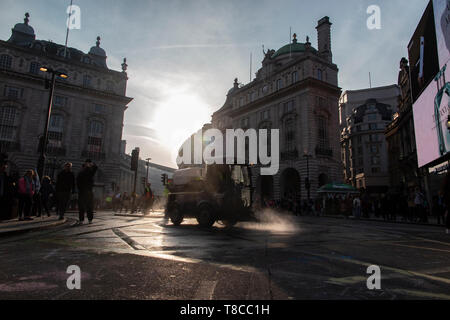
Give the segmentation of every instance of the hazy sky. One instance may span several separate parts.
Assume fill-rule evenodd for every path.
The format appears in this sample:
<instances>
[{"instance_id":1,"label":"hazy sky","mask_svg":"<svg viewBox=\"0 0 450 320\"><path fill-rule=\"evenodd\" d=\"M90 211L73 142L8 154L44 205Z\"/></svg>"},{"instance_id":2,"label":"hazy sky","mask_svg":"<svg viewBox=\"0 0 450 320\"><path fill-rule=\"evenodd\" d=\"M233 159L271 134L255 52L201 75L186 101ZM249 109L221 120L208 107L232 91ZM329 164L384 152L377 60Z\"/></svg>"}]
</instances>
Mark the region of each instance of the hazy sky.
<instances>
[{"instance_id":1,"label":"hazy sky","mask_svg":"<svg viewBox=\"0 0 450 320\"><path fill-rule=\"evenodd\" d=\"M127 152L139 145L142 158L152 157L154 162L175 167L176 152L185 138L209 121L211 114L222 106L236 76L242 84L248 83L250 75L250 53L253 53L253 74L257 71L263 58L262 46L275 50L289 43L289 27L302 43L309 34L313 46L317 48L317 37L315 28L319 19L327 15L332 21L332 46L334 61L339 67L339 85L344 91L369 87L369 72L371 72L373 87L397 83L398 68L401 57L407 56L406 47L428 2L424 0L340 0L177 0L95 0L73 0L81 9L81 30L71 30L69 45L86 52L95 44L97 35L102 36L101 47L107 51L109 68L121 71L122 57L127 57L129 78L127 95L134 98L126 113L123 139L127 140ZM0 0L2 7L9 10L0 10L0 39L8 41L13 25L23 21L24 13L28 11L31 15L30 24L35 30L38 39L50 40L64 45L65 37L66 9L71 0ZM378 5L381 9L382 30L369 30L365 24L369 16L366 12L369 5Z\"/></svg>"}]
</instances>

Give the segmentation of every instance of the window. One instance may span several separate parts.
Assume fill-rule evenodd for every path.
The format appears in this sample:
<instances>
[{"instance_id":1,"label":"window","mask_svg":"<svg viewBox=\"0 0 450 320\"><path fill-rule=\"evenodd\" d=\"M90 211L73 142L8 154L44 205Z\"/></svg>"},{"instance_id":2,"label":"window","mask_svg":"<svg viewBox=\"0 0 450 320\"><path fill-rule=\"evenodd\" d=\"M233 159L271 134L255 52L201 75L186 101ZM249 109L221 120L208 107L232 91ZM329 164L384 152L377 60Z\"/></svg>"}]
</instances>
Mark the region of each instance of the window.
<instances>
[{"instance_id":1,"label":"window","mask_svg":"<svg viewBox=\"0 0 450 320\"><path fill-rule=\"evenodd\" d=\"M318 145L320 149L325 150L328 148L328 134L327 121L325 117L321 116L319 117L318 118Z\"/></svg>"},{"instance_id":2,"label":"window","mask_svg":"<svg viewBox=\"0 0 450 320\"><path fill-rule=\"evenodd\" d=\"M4 91L4 96L14 99L22 98L23 96L23 89L21 88L13 87L9 86L5 86Z\"/></svg>"},{"instance_id":3,"label":"window","mask_svg":"<svg viewBox=\"0 0 450 320\"><path fill-rule=\"evenodd\" d=\"M37 62L31 62L30 64L30 68L29 72L33 74L39 74L40 68L40 64Z\"/></svg>"},{"instance_id":4,"label":"window","mask_svg":"<svg viewBox=\"0 0 450 320\"><path fill-rule=\"evenodd\" d=\"M281 90L283 87L283 83L282 79L278 79L276 83L276 86L277 90Z\"/></svg>"},{"instance_id":5,"label":"window","mask_svg":"<svg viewBox=\"0 0 450 320\"><path fill-rule=\"evenodd\" d=\"M266 111L261 112L261 120L268 120L270 118L270 114L269 110L264 110Z\"/></svg>"},{"instance_id":6,"label":"window","mask_svg":"<svg viewBox=\"0 0 450 320\"><path fill-rule=\"evenodd\" d=\"M88 56L84 56L82 60L84 63L90 64L91 61L89 57Z\"/></svg>"},{"instance_id":7,"label":"window","mask_svg":"<svg viewBox=\"0 0 450 320\"><path fill-rule=\"evenodd\" d=\"M371 121L376 121L377 119L377 115L375 114L369 114L368 116L368 120Z\"/></svg>"},{"instance_id":8,"label":"window","mask_svg":"<svg viewBox=\"0 0 450 320\"><path fill-rule=\"evenodd\" d=\"M381 171L382 170L378 167L375 167L371 169L371 170L373 174L380 173Z\"/></svg>"},{"instance_id":9,"label":"window","mask_svg":"<svg viewBox=\"0 0 450 320\"><path fill-rule=\"evenodd\" d=\"M294 101L290 101L284 104L284 113L289 113L294 111Z\"/></svg>"},{"instance_id":10,"label":"window","mask_svg":"<svg viewBox=\"0 0 450 320\"><path fill-rule=\"evenodd\" d=\"M318 80L321 80L322 82L323 78L323 71L320 69L318 69L317 74Z\"/></svg>"},{"instance_id":11,"label":"window","mask_svg":"<svg viewBox=\"0 0 450 320\"><path fill-rule=\"evenodd\" d=\"M292 73L292 83L294 83L298 82L298 72L296 71Z\"/></svg>"},{"instance_id":12,"label":"window","mask_svg":"<svg viewBox=\"0 0 450 320\"><path fill-rule=\"evenodd\" d=\"M83 86L88 87L90 87L91 86L92 78L91 76L87 75L86 74L83 78Z\"/></svg>"},{"instance_id":13,"label":"window","mask_svg":"<svg viewBox=\"0 0 450 320\"><path fill-rule=\"evenodd\" d=\"M241 108L244 104L244 99L242 96L239 100L239 105Z\"/></svg>"},{"instance_id":14,"label":"window","mask_svg":"<svg viewBox=\"0 0 450 320\"><path fill-rule=\"evenodd\" d=\"M372 130L376 130L377 128L377 124L375 123L370 123L369 125L369 129Z\"/></svg>"},{"instance_id":15,"label":"window","mask_svg":"<svg viewBox=\"0 0 450 320\"><path fill-rule=\"evenodd\" d=\"M104 130L104 126L102 122L96 120L94 120L90 122L90 127L88 141L88 152L99 153L101 153L102 147L103 134Z\"/></svg>"},{"instance_id":16,"label":"window","mask_svg":"<svg viewBox=\"0 0 450 320\"><path fill-rule=\"evenodd\" d=\"M0 107L0 140L3 141L13 141L15 138L15 127L16 113L16 109L13 107L8 107L10 106L6 107Z\"/></svg>"},{"instance_id":17,"label":"window","mask_svg":"<svg viewBox=\"0 0 450 320\"><path fill-rule=\"evenodd\" d=\"M255 101L257 98L257 92L255 91L251 93L251 101Z\"/></svg>"},{"instance_id":18,"label":"window","mask_svg":"<svg viewBox=\"0 0 450 320\"><path fill-rule=\"evenodd\" d=\"M371 148L371 152L374 153L379 153L379 147L376 145L372 145Z\"/></svg>"},{"instance_id":19,"label":"window","mask_svg":"<svg viewBox=\"0 0 450 320\"><path fill-rule=\"evenodd\" d=\"M245 118L241 120L241 126L245 128L246 127L248 127L249 123L249 118Z\"/></svg>"},{"instance_id":20,"label":"window","mask_svg":"<svg viewBox=\"0 0 450 320\"><path fill-rule=\"evenodd\" d=\"M356 125L356 130L357 132L361 132L362 130L362 128L359 124L357 127Z\"/></svg>"},{"instance_id":21,"label":"window","mask_svg":"<svg viewBox=\"0 0 450 320\"><path fill-rule=\"evenodd\" d=\"M358 158L358 166L360 166L360 167L364 165L364 162L362 157Z\"/></svg>"},{"instance_id":22,"label":"window","mask_svg":"<svg viewBox=\"0 0 450 320\"><path fill-rule=\"evenodd\" d=\"M372 157L371 162L372 165L379 165L380 163L380 158L378 157Z\"/></svg>"},{"instance_id":23,"label":"window","mask_svg":"<svg viewBox=\"0 0 450 320\"><path fill-rule=\"evenodd\" d=\"M287 119L285 123L285 151L288 152L295 151L295 123L294 119Z\"/></svg>"},{"instance_id":24,"label":"window","mask_svg":"<svg viewBox=\"0 0 450 320\"><path fill-rule=\"evenodd\" d=\"M5 54L0 56L0 68L5 69L11 69L12 65L12 57L8 55Z\"/></svg>"},{"instance_id":25,"label":"window","mask_svg":"<svg viewBox=\"0 0 450 320\"><path fill-rule=\"evenodd\" d=\"M99 114L103 114L106 113L106 106L99 104L95 104L94 107L94 112Z\"/></svg>"},{"instance_id":26,"label":"window","mask_svg":"<svg viewBox=\"0 0 450 320\"><path fill-rule=\"evenodd\" d=\"M67 100L69 100L65 97L60 96L56 95L54 98L53 103L54 106L65 107L67 104Z\"/></svg>"},{"instance_id":27,"label":"window","mask_svg":"<svg viewBox=\"0 0 450 320\"><path fill-rule=\"evenodd\" d=\"M63 120L63 116L56 114L55 114L51 116L49 125L48 138L48 146L51 148L61 148L62 146L63 132L64 124Z\"/></svg>"},{"instance_id":28,"label":"window","mask_svg":"<svg viewBox=\"0 0 450 320\"><path fill-rule=\"evenodd\" d=\"M269 88L267 84L263 86L262 90L263 94L267 94L268 92L268 90Z\"/></svg>"}]
</instances>

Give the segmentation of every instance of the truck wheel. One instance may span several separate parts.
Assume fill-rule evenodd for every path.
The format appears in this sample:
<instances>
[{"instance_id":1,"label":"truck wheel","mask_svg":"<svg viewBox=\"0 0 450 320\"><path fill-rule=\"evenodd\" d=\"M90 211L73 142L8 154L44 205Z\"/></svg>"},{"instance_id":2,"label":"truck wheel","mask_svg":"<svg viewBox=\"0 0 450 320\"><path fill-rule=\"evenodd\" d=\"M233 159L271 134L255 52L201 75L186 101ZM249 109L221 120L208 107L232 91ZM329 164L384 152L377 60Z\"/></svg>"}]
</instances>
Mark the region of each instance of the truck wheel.
<instances>
[{"instance_id":1,"label":"truck wheel","mask_svg":"<svg viewBox=\"0 0 450 320\"><path fill-rule=\"evenodd\" d=\"M170 209L169 214L169 216L171 221L175 226L179 226L183 221L184 219L183 215L180 210L178 206L179 205L175 205Z\"/></svg>"},{"instance_id":2,"label":"truck wheel","mask_svg":"<svg viewBox=\"0 0 450 320\"><path fill-rule=\"evenodd\" d=\"M201 205L199 208L197 216L197 220L200 226L205 228L209 228L215 223L215 219L211 207L207 205Z\"/></svg>"}]
</instances>

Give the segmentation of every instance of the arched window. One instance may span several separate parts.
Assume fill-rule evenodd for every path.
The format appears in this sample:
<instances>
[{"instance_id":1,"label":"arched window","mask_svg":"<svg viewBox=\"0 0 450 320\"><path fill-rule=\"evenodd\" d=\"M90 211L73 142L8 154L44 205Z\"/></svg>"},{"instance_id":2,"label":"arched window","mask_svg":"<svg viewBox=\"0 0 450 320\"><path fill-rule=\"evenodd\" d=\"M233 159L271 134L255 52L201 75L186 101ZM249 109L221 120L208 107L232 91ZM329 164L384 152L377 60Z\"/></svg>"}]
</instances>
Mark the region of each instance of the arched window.
<instances>
[{"instance_id":1,"label":"arched window","mask_svg":"<svg viewBox=\"0 0 450 320\"><path fill-rule=\"evenodd\" d=\"M92 120L90 123L88 141L88 152L91 153L95 153L99 154L102 150L103 140L104 127L103 123L97 120Z\"/></svg>"},{"instance_id":2,"label":"arched window","mask_svg":"<svg viewBox=\"0 0 450 320\"><path fill-rule=\"evenodd\" d=\"M7 141L11 142L15 140L15 137L16 129L15 125L17 113L17 109L11 106L3 106L5 107L0 107L0 141Z\"/></svg>"},{"instance_id":3,"label":"arched window","mask_svg":"<svg viewBox=\"0 0 450 320\"><path fill-rule=\"evenodd\" d=\"M11 69L12 65L12 57L9 55L4 54L0 56L0 68L3 69Z\"/></svg>"}]
</instances>

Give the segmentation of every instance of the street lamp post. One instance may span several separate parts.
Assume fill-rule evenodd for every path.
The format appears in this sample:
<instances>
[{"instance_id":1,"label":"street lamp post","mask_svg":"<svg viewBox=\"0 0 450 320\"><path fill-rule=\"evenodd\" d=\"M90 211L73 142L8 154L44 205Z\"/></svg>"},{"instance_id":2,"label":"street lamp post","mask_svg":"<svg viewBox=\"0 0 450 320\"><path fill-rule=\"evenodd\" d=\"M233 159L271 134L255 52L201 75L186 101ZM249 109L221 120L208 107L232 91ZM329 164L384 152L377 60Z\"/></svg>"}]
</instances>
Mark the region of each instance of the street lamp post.
<instances>
[{"instance_id":1,"label":"street lamp post","mask_svg":"<svg viewBox=\"0 0 450 320\"><path fill-rule=\"evenodd\" d=\"M50 73L52 74L52 76L49 94L49 100L45 127L44 129L43 140L41 145L40 156L38 161L37 170L39 177L42 178L45 164L46 154L45 156L47 146L48 138L48 131L50 120L52 108L53 101L53 97L55 86L57 76L67 80L68 76L65 74L46 67L41 67L39 71Z\"/></svg>"}]
</instances>

